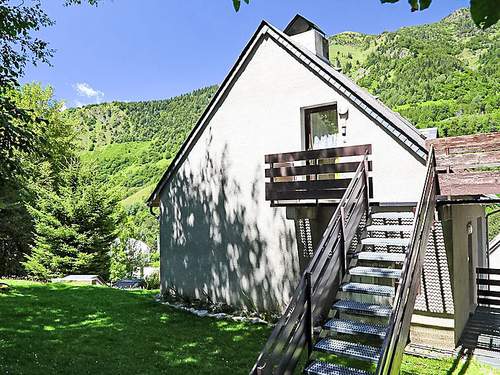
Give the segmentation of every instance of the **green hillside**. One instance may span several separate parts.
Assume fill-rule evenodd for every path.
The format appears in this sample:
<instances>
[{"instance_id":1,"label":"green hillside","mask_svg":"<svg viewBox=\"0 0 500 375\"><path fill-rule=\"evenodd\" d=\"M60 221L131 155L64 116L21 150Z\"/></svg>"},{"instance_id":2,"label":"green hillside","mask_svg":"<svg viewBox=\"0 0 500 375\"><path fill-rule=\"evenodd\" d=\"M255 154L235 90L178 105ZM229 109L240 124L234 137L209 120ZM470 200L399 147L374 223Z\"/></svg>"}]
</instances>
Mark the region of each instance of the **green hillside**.
<instances>
[{"instance_id":1,"label":"green hillside","mask_svg":"<svg viewBox=\"0 0 500 375\"><path fill-rule=\"evenodd\" d=\"M67 114L76 125L79 131L82 156L85 161L97 163L101 172L99 177L110 182L128 205L140 201L149 193L178 150L213 95L217 87L209 87L166 100L127 103L119 102L106 103L68 110Z\"/></svg>"},{"instance_id":2,"label":"green hillside","mask_svg":"<svg viewBox=\"0 0 500 375\"><path fill-rule=\"evenodd\" d=\"M500 130L500 26L494 26L484 32L476 28L470 18L468 10L463 9L455 12L441 21L433 24L403 28L399 30L375 35L347 32L330 37L330 56L333 64L342 68L343 72L411 121L418 127L438 127L441 136L467 134ZM67 114L78 126L83 159L98 165L101 179L106 180L120 195L132 221L140 229L141 237L154 247L156 239L156 224L145 208L144 201L179 149L182 143L215 92L216 87L212 86L170 99L129 103L117 102L94 105L68 110Z\"/></svg>"},{"instance_id":3,"label":"green hillside","mask_svg":"<svg viewBox=\"0 0 500 375\"><path fill-rule=\"evenodd\" d=\"M438 23L403 28L395 32L385 32L379 35L368 35L352 32L341 33L330 38L330 56L333 64L342 68L344 72L390 107L403 115L418 127L438 127L442 136L447 136L499 130L500 116L500 27L497 25L485 31L478 29L471 20L467 9L460 9Z\"/></svg>"},{"instance_id":4,"label":"green hillside","mask_svg":"<svg viewBox=\"0 0 500 375\"><path fill-rule=\"evenodd\" d=\"M156 246L156 223L144 203L162 174L168 166L215 92L216 87L212 86L166 100L124 103L118 102L106 103L70 109L66 113L70 121L74 122L78 130L82 161L97 165L98 179L108 182L110 187L119 195L129 217L129 229L133 231L134 237L145 241L152 247Z\"/></svg>"}]
</instances>

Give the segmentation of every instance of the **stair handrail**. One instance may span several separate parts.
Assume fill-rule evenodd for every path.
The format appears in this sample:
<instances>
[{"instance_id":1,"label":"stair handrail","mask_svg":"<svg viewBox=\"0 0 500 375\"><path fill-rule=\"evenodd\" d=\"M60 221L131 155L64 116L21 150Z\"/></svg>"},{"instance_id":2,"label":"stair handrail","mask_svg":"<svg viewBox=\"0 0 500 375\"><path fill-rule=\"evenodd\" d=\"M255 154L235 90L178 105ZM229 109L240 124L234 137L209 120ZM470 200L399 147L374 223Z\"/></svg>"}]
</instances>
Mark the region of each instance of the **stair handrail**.
<instances>
[{"instance_id":1,"label":"stair handrail","mask_svg":"<svg viewBox=\"0 0 500 375\"><path fill-rule=\"evenodd\" d=\"M370 185L368 174L368 153L366 153L357 168L356 172L332 216L320 242L310 262L302 276L290 302L284 313L277 323L259 356L250 374L254 375L275 374L291 374L296 367L303 350L307 345L309 356L312 350L313 330L315 322L324 318L334 301L339 286L346 271L346 254L359 226L363 216L368 214L369 205Z\"/></svg>"},{"instance_id":2,"label":"stair handrail","mask_svg":"<svg viewBox=\"0 0 500 375\"><path fill-rule=\"evenodd\" d=\"M388 374L395 375L399 373L403 353L407 343L412 316L425 256L429 234L434 221L437 194L439 189L436 171L436 162L434 149L432 145L428 155L425 180L420 199L416 208L410 241L407 247L406 260L403 265L401 281L397 289L387 333L382 346L381 353L376 372L377 375L384 375Z\"/></svg>"}]
</instances>

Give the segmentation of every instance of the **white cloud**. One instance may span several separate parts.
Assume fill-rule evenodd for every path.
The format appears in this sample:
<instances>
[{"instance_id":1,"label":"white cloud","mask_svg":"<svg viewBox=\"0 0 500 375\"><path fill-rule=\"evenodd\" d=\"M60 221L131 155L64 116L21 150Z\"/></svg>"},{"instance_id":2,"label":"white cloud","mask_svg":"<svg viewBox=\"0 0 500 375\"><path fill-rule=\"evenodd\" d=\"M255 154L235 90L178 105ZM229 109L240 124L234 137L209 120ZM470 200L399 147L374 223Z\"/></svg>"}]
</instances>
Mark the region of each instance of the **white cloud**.
<instances>
[{"instance_id":1,"label":"white cloud","mask_svg":"<svg viewBox=\"0 0 500 375\"><path fill-rule=\"evenodd\" d=\"M98 104L103 99L104 95L104 93L91 87L88 83L82 82L84 83L75 83L74 87L78 95L92 99L94 99Z\"/></svg>"}]
</instances>

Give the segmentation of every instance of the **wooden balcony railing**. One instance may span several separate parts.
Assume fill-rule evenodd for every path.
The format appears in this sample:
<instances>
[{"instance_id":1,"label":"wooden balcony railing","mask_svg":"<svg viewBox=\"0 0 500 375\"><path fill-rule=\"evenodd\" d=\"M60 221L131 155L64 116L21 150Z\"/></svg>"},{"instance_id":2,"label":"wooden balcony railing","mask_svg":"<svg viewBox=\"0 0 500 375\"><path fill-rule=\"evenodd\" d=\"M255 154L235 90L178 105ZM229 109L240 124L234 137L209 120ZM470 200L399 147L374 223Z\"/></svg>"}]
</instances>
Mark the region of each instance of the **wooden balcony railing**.
<instances>
[{"instance_id":1,"label":"wooden balcony railing","mask_svg":"<svg viewBox=\"0 0 500 375\"><path fill-rule=\"evenodd\" d=\"M350 160L338 162L339 158L362 156L371 154L371 144L363 145L284 153L265 155L265 163L270 166L265 170L265 175L269 180L265 187L266 200L271 201L272 206L299 204L326 204L337 203L343 196L352 179L344 176L356 172L361 158L355 161ZM367 161L366 171L372 171L372 161ZM368 182L371 186L371 177Z\"/></svg>"}]
</instances>

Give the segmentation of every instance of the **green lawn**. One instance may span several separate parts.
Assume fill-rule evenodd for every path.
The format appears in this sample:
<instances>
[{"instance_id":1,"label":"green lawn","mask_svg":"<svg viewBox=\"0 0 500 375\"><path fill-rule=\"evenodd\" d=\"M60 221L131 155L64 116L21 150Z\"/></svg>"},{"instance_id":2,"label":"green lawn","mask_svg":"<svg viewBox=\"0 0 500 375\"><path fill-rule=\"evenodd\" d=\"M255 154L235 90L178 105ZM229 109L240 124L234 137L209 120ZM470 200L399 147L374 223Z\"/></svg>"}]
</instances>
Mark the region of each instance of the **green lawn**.
<instances>
[{"instance_id":1,"label":"green lawn","mask_svg":"<svg viewBox=\"0 0 500 375\"><path fill-rule=\"evenodd\" d=\"M63 284L42 284L20 281L8 281L13 288L8 294L0 294L0 374L236 374L247 374L270 332L269 327L223 321L207 318L199 318L191 314L177 311L153 301L153 291L124 291L103 287L75 286ZM450 374L499 374L500 372L480 366L476 361L430 360L406 356L402 368L402 374L427 374L431 375Z\"/></svg>"},{"instance_id":2,"label":"green lawn","mask_svg":"<svg viewBox=\"0 0 500 375\"><path fill-rule=\"evenodd\" d=\"M266 327L197 317L191 314L174 310L153 301L154 291L124 291L103 287L73 286L62 284L41 284L8 281L15 288L6 295L0 294L0 374L221 374L247 374L271 330Z\"/></svg>"}]
</instances>

